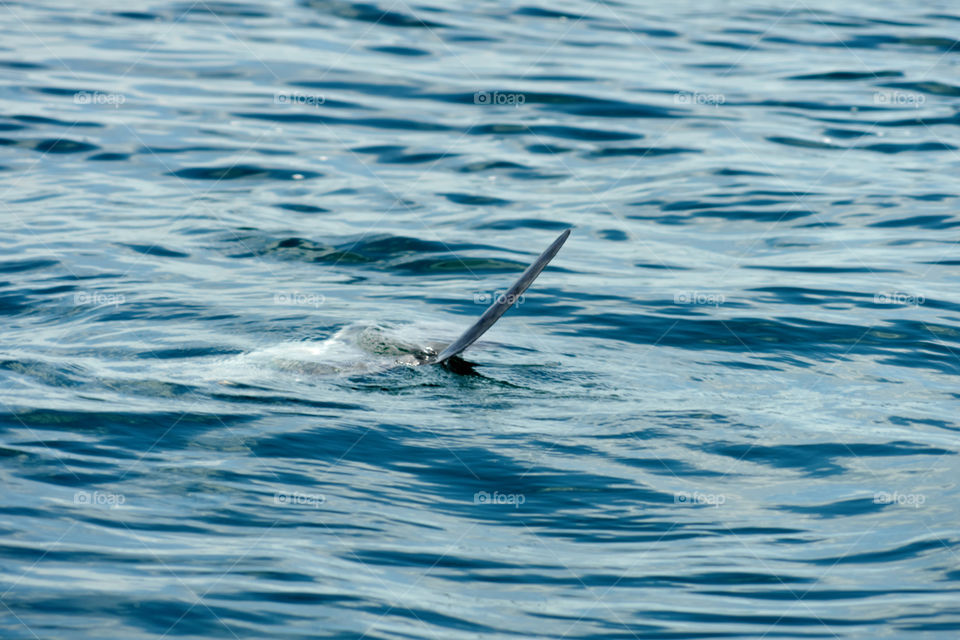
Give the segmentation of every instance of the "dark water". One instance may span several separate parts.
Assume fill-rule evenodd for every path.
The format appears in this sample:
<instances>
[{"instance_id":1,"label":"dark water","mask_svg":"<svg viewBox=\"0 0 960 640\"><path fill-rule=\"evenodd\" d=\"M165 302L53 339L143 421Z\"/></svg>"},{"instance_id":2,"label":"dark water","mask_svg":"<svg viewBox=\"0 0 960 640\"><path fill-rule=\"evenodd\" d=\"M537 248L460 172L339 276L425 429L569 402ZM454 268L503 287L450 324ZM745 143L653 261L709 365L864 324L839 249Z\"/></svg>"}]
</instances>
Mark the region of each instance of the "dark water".
<instances>
[{"instance_id":1,"label":"dark water","mask_svg":"<svg viewBox=\"0 0 960 640\"><path fill-rule=\"evenodd\" d=\"M0 309L4 334L0 354L0 635L4 638L954 638L960 629L960 528L958 522L960 322L958 226L960 13L954 3L530 2L405 3L308 0L258 2L5 2L0 9ZM454 339L562 228L572 239L521 302L467 355L475 374L388 365L413 349Z\"/></svg>"}]
</instances>

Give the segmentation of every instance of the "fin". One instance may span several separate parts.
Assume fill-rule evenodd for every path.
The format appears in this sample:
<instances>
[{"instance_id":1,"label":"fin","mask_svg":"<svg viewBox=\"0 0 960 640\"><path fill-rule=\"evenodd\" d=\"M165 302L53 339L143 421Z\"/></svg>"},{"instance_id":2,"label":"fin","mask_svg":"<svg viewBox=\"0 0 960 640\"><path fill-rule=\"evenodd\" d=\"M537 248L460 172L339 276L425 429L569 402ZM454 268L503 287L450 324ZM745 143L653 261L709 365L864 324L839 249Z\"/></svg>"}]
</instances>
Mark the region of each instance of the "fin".
<instances>
[{"instance_id":1,"label":"fin","mask_svg":"<svg viewBox=\"0 0 960 640\"><path fill-rule=\"evenodd\" d=\"M492 326L530 285L558 252L570 234L571 230L567 229L529 266L507 292L494 301L474 325L462 334L459 338L444 349L430 364L441 364L462 352L469 347Z\"/></svg>"}]
</instances>

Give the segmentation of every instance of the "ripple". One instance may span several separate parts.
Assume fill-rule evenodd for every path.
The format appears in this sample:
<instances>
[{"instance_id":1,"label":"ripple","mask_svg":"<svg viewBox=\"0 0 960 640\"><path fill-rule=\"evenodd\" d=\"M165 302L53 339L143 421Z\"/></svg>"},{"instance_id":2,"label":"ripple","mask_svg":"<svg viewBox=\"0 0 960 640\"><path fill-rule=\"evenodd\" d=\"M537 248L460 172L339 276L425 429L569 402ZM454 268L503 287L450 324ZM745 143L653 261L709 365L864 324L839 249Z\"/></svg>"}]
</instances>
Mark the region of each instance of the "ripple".
<instances>
[{"instance_id":1,"label":"ripple","mask_svg":"<svg viewBox=\"0 0 960 640\"><path fill-rule=\"evenodd\" d=\"M441 195L448 200L457 204L469 206L491 206L500 207L512 204L509 200L488 196L483 196L474 194L458 193L445 193Z\"/></svg>"},{"instance_id":2,"label":"ripple","mask_svg":"<svg viewBox=\"0 0 960 640\"><path fill-rule=\"evenodd\" d=\"M373 4L351 2L344 0L300 0L300 4L308 8L316 10L321 13L346 19L369 23L382 27L436 29L445 27L442 23L424 19L412 14L403 13L389 9L385 10L380 8Z\"/></svg>"},{"instance_id":3,"label":"ripple","mask_svg":"<svg viewBox=\"0 0 960 640\"><path fill-rule=\"evenodd\" d=\"M60 138L56 139L46 139L33 142L24 140L18 144L30 146L35 151L46 154L62 154L81 153L96 150L100 148L96 145L80 141Z\"/></svg>"},{"instance_id":4,"label":"ripple","mask_svg":"<svg viewBox=\"0 0 960 640\"><path fill-rule=\"evenodd\" d=\"M212 167L189 167L170 172L169 175L192 180L212 180L216 181L257 178L262 179L286 181L293 181L311 179L324 175L317 172L302 170L294 170L262 167L257 165L235 165Z\"/></svg>"},{"instance_id":5,"label":"ripple","mask_svg":"<svg viewBox=\"0 0 960 640\"><path fill-rule=\"evenodd\" d=\"M794 469L815 477L841 474L846 469L835 460L848 458L853 459L881 456L918 455L931 455L935 456L952 455L954 452L940 448L928 447L908 442L893 442L881 444L859 443L823 443L796 445L777 445L776 446L715 444L707 448L719 455L784 469Z\"/></svg>"},{"instance_id":6,"label":"ripple","mask_svg":"<svg viewBox=\"0 0 960 640\"><path fill-rule=\"evenodd\" d=\"M316 206L302 203L279 203L273 206L281 209L295 212L312 214L319 213L329 213L331 210Z\"/></svg>"},{"instance_id":7,"label":"ripple","mask_svg":"<svg viewBox=\"0 0 960 640\"><path fill-rule=\"evenodd\" d=\"M834 71L818 73L796 75L786 78L792 80L829 81L871 80L889 77L902 77L903 73L893 70L882 70L878 71Z\"/></svg>"},{"instance_id":8,"label":"ripple","mask_svg":"<svg viewBox=\"0 0 960 640\"><path fill-rule=\"evenodd\" d=\"M410 47L388 46L381 46L379 47L371 47L370 50L387 54L408 57L417 57L430 55L430 52L422 49Z\"/></svg>"}]
</instances>

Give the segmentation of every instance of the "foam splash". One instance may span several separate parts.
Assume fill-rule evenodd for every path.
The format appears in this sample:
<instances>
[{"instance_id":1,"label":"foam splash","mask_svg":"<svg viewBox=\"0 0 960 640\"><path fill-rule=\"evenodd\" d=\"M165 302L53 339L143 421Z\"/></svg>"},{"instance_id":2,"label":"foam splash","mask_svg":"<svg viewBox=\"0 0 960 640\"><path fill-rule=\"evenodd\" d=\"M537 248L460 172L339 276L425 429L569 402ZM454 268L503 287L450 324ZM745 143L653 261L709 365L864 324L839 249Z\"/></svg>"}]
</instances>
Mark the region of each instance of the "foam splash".
<instances>
[{"instance_id":1,"label":"foam splash","mask_svg":"<svg viewBox=\"0 0 960 640\"><path fill-rule=\"evenodd\" d=\"M278 373L292 375L298 380L313 376L349 376L379 373L393 368L419 366L427 355L435 355L444 344L424 341L424 326L416 325L369 324L355 323L343 327L327 338L316 341L288 341L262 348L223 361L215 377L220 383L254 383L275 379Z\"/></svg>"}]
</instances>

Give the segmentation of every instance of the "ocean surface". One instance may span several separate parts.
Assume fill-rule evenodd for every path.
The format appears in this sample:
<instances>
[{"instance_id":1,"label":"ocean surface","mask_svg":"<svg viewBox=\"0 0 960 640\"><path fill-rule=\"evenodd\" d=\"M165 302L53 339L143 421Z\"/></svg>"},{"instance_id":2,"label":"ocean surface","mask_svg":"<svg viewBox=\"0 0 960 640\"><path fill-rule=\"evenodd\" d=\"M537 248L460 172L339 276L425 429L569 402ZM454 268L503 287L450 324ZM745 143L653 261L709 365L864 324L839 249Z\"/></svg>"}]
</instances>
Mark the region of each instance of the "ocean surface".
<instances>
[{"instance_id":1,"label":"ocean surface","mask_svg":"<svg viewBox=\"0 0 960 640\"><path fill-rule=\"evenodd\" d=\"M960 9L954 2L744 2L273 0L262 2L29 0L0 2L0 637L6 639L304 639L960 638L960 212ZM413 353L453 341L564 228L571 239L522 299L453 367L394 365Z\"/></svg>"}]
</instances>

